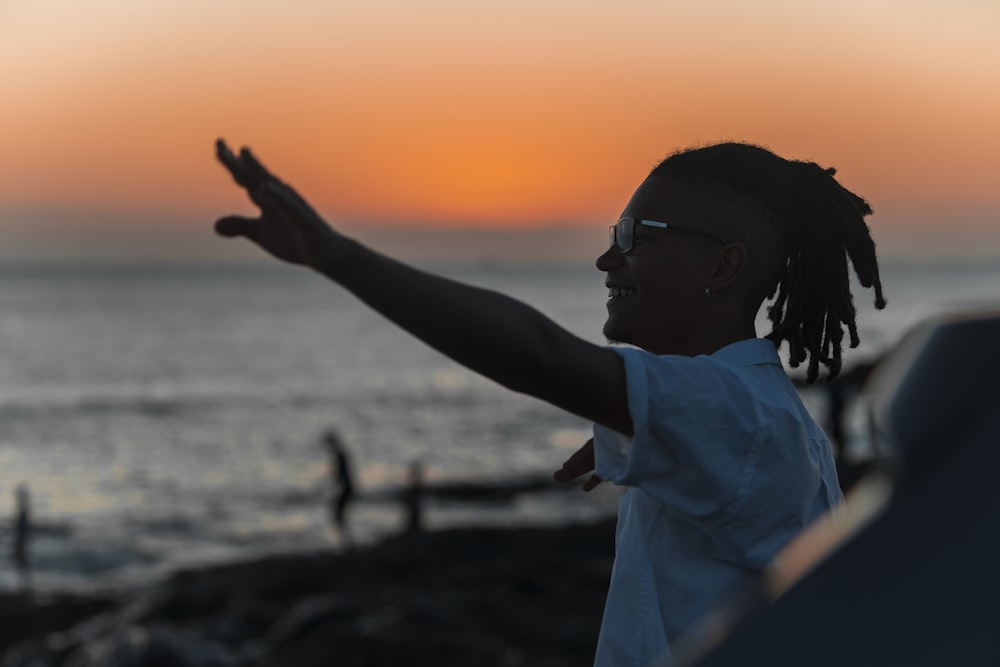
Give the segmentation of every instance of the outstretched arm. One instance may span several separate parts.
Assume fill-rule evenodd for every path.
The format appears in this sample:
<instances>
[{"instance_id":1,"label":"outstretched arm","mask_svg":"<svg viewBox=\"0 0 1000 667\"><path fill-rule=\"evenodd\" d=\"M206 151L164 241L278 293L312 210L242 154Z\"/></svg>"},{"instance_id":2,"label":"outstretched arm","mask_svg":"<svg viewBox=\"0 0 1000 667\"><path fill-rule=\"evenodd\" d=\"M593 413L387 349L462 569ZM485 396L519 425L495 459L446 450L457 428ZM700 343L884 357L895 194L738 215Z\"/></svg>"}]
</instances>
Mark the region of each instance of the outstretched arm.
<instances>
[{"instance_id":1,"label":"outstretched arm","mask_svg":"<svg viewBox=\"0 0 1000 667\"><path fill-rule=\"evenodd\" d=\"M378 253L333 230L292 188L275 178L245 148L236 157L221 140L217 144L217 156L262 211L258 218L228 216L216 222L216 231L224 237L244 236L281 260L310 267L343 286L368 305L421 340L465 366L513 390L537 397L578 415L624 433L631 433L632 427L627 408L623 365L617 354L576 337L533 308L494 291L474 287L419 270Z\"/></svg>"}]
</instances>

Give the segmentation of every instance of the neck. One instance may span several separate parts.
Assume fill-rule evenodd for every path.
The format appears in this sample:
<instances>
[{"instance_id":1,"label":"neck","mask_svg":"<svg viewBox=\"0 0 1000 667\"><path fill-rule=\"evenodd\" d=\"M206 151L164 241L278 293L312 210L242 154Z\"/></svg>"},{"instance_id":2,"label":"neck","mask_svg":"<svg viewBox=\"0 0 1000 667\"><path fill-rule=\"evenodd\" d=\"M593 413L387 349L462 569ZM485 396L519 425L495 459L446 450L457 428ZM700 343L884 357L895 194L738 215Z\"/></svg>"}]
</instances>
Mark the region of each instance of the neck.
<instances>
[{"instance_id":1,"label":"neck","mask_svg":"<svg viewBox=\"0 0 1000 667\"><path fill-rule=\"evenodd\" d=\"M670 333L639 344L640 347L656 354L671 354L687 356L709 355L724 347L733 343L757 337L753 320L742 319L730 321L724 318L708 317L683 331L671 331Z\"/></svg>"}]
</instances>

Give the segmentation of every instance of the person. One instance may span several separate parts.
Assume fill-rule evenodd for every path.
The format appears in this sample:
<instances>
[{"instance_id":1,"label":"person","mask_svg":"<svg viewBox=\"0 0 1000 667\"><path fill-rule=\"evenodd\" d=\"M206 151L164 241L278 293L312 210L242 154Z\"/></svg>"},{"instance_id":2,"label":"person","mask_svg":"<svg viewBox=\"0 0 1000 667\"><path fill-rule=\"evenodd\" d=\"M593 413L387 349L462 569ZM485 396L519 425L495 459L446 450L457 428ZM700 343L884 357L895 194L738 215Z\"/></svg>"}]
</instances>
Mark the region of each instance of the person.
<instances>
[{"instance_id":1,"label":"person","mask_svg":"<svg viewBox=\"0 0 1000 667\"><path fill-rule=\"evenodd\" d=\"M779 359L778 346L787 345L790 366L805 363L810 383L824 366L830 379L839 372L845 327L852 347L859 343L847 259L864 287L874 288L876 307L885 307L874 244L865 221L872 208L837 182L834 171L811 162L787 160L751 143L720 143L670 154L641 182L611 230L609 247L596 259L608 291L605 346L592 344L565 330L534 308L501 294L427 273L374 251L330 227L294 189L276 178L245 148L237 156L220 139L216 155L262 211L258 217L225 216L215 223L221 237L246 237L280 260L305 265L334 281L405 330L462 364L510 389L539 398L595 423L593 436L554 473L562 481L585 477L584 491L606 480L626 487L620 498L615 560L595 657L596 665L644 665L669 655L670 646L728 591L753 579L795 533L841 500L830 448L823 431L806 412ZM768 298L771 332L758 339L754 319Z\"/></svg>"},{"instance_id":2,"label":"person","mask_svg":"<svg viewBox=\"0 0 1000 667\"><path fill-rule=\"evenodd\" d=\"M30 511L30 493L27 486L22 483L17 486L15 490L14 536L12 554L12 558L20 577L22 590L29 591L31 587L31 569L29 549L29 545L32 529Z\"/></svg>"},{"instance_id":3,"label":"person","mask_svg":"<svg viewBox=\"0 0 1000 667\"><path fill-rule=\"evenodd\" d=\"M331 484L330 511L331 522L339 534L344 545L350 549L352 542L352 537L347 518L347 510L355 495L353 479L350 463L346 450L336 430L330 429L323 435L323 440L326 445L330 460L330 480Z\"/></svg>"}]
</instances>

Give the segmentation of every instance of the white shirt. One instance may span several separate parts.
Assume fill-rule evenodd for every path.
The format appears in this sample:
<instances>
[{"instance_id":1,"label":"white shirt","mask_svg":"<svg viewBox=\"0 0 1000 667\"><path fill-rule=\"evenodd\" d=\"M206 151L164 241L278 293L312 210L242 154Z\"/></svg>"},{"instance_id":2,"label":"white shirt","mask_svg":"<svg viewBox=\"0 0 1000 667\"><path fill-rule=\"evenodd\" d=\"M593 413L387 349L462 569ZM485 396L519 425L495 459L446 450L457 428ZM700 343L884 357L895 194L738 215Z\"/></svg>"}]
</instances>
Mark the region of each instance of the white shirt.
<instances>
[{"instance_id":1,"label":"white shirt","mask_svg":"<svg viewBox=\"0 0 1000 667\"><path fill-rule=\"evenodd\" d=\"M635 433L632 439L599 425L594 426L596 473L603 479L628 487L620 500L616 542L616 554L595 662L600 667L644 667L669 655L669 646L728 591L753 579L783 545L805 525L841 500L831 449L823 431L810 417L781 365L774 344L764 338L736 342L706 357L658 356L638 349L615 348L625 363L628 405Z\"/></svg>"}]
</instances>

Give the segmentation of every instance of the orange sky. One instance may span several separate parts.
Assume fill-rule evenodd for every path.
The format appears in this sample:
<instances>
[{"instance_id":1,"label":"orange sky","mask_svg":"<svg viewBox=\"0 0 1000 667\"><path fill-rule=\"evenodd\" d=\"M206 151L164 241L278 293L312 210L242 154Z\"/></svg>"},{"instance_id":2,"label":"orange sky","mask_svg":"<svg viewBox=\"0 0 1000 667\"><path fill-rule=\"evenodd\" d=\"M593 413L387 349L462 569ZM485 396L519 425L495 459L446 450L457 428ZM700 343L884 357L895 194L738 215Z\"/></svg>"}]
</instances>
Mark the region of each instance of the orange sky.
<instances>
[{"instance_id":1,"label":"orange sky","mask_svg":"<svg viewBox=\"0 0 1000 667\"><path fill-rule=\"evenodd\" d=\"M723 139L755 140L785 155L837 166L844 183L871 199L877 211L872 227L894 232L946 223L972 231L1000 227L1000 6L993 0L716 1L697 3L664 0L424 2L352 0L334 2L240 0L139 3L128 0L0 0L0 230L30 227L82 231L87 225L127 223L134 233L206 225L220 213L250 210L211 157L214 137L252 145L267 163L345 227L418 225L542 227L571 224L600 226L616 215L651 164L674 148Z\"/></svg>"}]
</instances>

